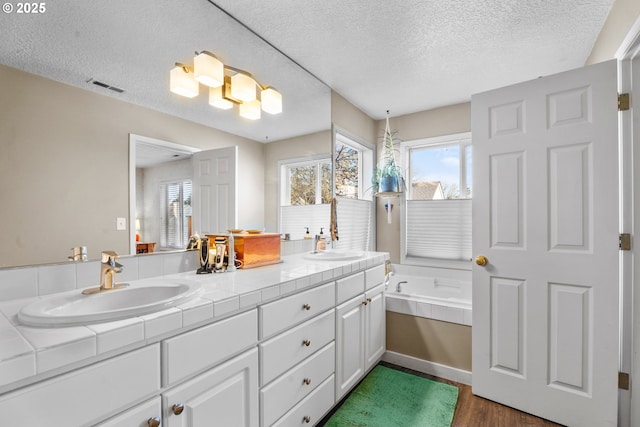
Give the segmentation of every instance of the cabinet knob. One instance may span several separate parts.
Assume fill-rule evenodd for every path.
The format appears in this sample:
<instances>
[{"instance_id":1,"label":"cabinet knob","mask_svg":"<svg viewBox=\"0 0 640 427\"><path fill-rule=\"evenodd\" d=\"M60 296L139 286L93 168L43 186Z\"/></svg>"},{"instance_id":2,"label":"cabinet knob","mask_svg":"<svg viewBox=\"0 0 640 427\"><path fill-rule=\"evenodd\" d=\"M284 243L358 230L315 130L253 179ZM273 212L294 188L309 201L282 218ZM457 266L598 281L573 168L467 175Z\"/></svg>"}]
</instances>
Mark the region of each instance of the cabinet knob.
<instances>
[{"instance_id":1,"label":"cabinet knob","mask_svg":"<svg viewBox=\"0 0 640 427\"><path fill-rule=\"evenodd\" d=\"M175 415L179 415L183 412L184 408L184 405L181 403L176 404L172 405L171 409L172 411Z\"/></svg>"},{"instance_id":2,"label":"cabinet knob","mask_svg":"<svg viewBox=\"0 0 640 427\"><path fill-rule=\"evenodd\" d=\"M371 298L367 298L367 302L370 303L372 302L372 299Z\"/></svg>"},{"instance_id":3,"label":"cabinet knob","mask_svg":"<svg viewBox=\"0 0 640 427\"><path fill-rule=\"evenodd\" d=\"M365 301L362 301L362 305L365 305L365 307L368 303L366 299Z\"/></svg>"},{"instance_id":4,"label":"cabinet knob","mask_svg":"<svg viewBox=\"0 0 640 427\"><path fill-rule=\"evenodd\" d=\"M303 345L308 346L306 347L310 346L311 342L311 341L307 339L303 341Z\"/></svg>"},{"instance_id":5,"label":"cabinet knob","mask_svg":"<svg viewBox=\"0 0 640 427\"><path fill-rule=\"evenodd\" d=\"M303 309L307 310L307 311L311 309L311 305L309 304L304 304L303 307Z\"/></svg>"},{"instance_id":6,"label":"cabinet knob","mask_svg":"<svg viewBox=\"0 0 640 427\"><path fill-rule=\"evenodd\" d=\"M311 379L309 378L304 378L303 383L306 385L310 385L311 381Z\"/></svg>"},{"instance_id":7,"label":"cabinet knob","mask_svg":"<svg viewBox=\"0 0 640 427\"><path fill-rule=\"evenodd\" d=\"M147 423L148 427L159 427L160 425L160 418L158 417L148 418Z\"/></svg>"},{"instance_id":8,"label":"cabinet knob","mask_svg":"<svg viewBox=\"0 0 640 427\"><path fill-rule=\"evenodd\" d=\"M310 423L311 419L310 416L305 415L303 418L303 421L306 423Z\"/></svg>"}]
</instances>

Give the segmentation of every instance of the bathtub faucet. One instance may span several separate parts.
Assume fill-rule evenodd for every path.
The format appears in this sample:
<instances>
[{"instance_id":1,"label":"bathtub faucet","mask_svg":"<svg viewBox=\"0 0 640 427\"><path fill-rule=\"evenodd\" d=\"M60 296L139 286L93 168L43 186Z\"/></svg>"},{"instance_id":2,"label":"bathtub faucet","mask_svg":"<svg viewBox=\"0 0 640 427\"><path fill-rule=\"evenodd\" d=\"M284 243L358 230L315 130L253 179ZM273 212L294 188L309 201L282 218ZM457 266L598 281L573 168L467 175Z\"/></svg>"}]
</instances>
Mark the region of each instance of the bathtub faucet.
<instances>
[{"instance_id":1,"label":"bathtub faucet","mask_svg":"<svg viewBox=\"0 0 640 427\"><path fill-rule=\"evenodd\" d=\"M399 281L396 286L396 292L401 293L402 291L401 285L409 282L407 281Z\"/></svg>"}]
</instances>

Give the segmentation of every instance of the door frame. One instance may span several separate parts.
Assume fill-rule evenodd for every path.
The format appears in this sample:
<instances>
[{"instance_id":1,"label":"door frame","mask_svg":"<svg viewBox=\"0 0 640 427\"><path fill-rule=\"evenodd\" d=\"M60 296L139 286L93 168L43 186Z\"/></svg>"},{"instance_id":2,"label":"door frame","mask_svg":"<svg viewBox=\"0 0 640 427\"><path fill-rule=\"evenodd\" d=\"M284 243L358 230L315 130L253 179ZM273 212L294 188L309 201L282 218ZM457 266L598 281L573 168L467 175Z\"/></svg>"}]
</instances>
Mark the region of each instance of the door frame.
<instances>
[{"instance_id":1,"label":"door frame","mask_svg":"<svg viewBox=\"0 0 640 427\"><path fill-rule=\"evenodd\" d=\"M620 371L630 373L633 387L633 378L640 379L640 244L633 243L631 252L621 252L620 275L621 281L620 362ZM620 233L630 233L635 240L635 231L640 225L640 173L634 173L635 169L640 171L640 150L633 150L633 146L640 146L640 131L633 132L634 115L639 116L632 104L629 110L621 112L619 116L619 149L621 176ZM634 61L640 68L640 18L638 18L621 44L615 55L618 62L618 93L629 93L632 101L635 99L640 101L640 73L637 69L635 82L632 75L632 65ZM619 426L640 425L640 393L623 390L619 390Z\"/></svg>"},{"instance_id":2,"label":"door frame","mask_svg":"<svg viewBox=\"0 0 640 427\"><path fill-rule=\"evenodd\" d=\"M138 142L167 148L173 151L180 151L192 154L201 150L197 148L171 142L131 133L129 135L129 247L131 255L136 255L136 249L135 231L136 208L136 145Z\"/></svg>"}]
</instances>

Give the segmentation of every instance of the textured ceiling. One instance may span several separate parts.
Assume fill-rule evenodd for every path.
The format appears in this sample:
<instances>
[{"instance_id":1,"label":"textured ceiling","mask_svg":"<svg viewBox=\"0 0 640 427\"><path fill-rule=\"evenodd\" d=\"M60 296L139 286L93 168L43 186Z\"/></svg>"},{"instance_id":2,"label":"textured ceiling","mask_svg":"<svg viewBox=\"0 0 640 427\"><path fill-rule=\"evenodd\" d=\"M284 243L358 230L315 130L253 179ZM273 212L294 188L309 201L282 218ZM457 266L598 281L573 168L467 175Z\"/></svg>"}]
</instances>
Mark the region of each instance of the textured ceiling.
<instances>
[{"instance_id":1,"label":"textured ceiling","mask_svg":"<svg viewBox=\"0 0 640 427\"><path fill-rule=\"evenodd\" d=\"M1 14L0 63L220 129L261 142L272 141L330 128L330 93L327 87L278 53L278 49L372 117L382 119L387 109L396 116L469 100L474 93L582 66L587 58L610 9L612 0L349 0L273 0L211 0L264 39L257 37L206 0L177 1L173 0L58 0L46 3L46 13L38 15ZM204 89L196 99L183 98L168 92L168 74L174 62L191 62L194 50L211 50L232 66L252 72L262 84L274 86L284 94L284 114L251 122L237 117L237 111L221 111L208 106ZM126 90L122 95L86 82L92 78Z\"/></svg>"},{"instance_id":2,"label":"textured ceiling","mask_svg":"<svg viewBox=\"0 0 640 427\"><path fill-rule=\"evenodd\" d=\"M466 101L475 93L583 66L604 23L611 6L612 0L358 0L289 0L267 1L243 0L212 0L217 4L263 37L373 118L383 118L387 109L395 116Z\"/></svg>"}]
</instances>

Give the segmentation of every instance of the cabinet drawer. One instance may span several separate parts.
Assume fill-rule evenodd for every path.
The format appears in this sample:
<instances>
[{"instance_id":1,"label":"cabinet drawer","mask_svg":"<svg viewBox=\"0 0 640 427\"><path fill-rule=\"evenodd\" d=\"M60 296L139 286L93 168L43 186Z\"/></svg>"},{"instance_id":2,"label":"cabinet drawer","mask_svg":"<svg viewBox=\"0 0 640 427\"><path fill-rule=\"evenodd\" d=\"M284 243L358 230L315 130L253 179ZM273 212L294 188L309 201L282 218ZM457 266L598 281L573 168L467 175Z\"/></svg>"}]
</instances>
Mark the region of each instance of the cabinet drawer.
<instances>
[{"instance_id":1,"label":"cabinet drawer","mask_svg":"<svg viewBox=\"0 0 640 427\"><path fill-rule=\"evenodd\" d=\"M167 386L214 365L252 346L257 344L257 312L255 309L250 311L163 341L162 345L163 359L162 365L163 373L163 385Z\"/></svg>"},{"instance_id":2,"label":"cabinet drawer","mask_svg":"<svg viewBox=\"0 0 640 427\"><path fill-rule=\"evenodd\" d=\"M10 393L0 397L0 417L2 426L74 426L89 425L102 420L127 407L132 403L149 397L160 391L160 356L159 345L155 344L42 382Z\"/></svg>"},{"instance_id":3,"label":"cabinet drawer","mask_svg":"<svg viewBox=\"0 0 640 427\"><path fill-rule=\"evenodd\" d=\"M95 427L119 427L123 426L140 427L149 427L149 419L154 418L161 420L162 411L161 406L161 400L160 395L150 400L142 403L102 423L97 424Z\"/></svg>"},{"instance_id":4,"label":"cabinet drawer","mask_svg":"<svg viewBox=\"0 0 640 427\"><path fill-rule=\"evenodd\" d=\"M335 298L335 285L334 282L261 306L259 309L261 324L261 338L263 339L288 328L311 318L321 313L334 306Z\"/></svg>"},{"instance_id":5,"label":"cabinet drawer","mask_svg":"<svg viewBox=\"0 0 640 427\"><path fill-rule=\"evenodd\" d=\"M384 275L385 269L384 265L382 265L366 270L365 273L366 291L378 285L383 283L385 274Z\"/></svg>"},{"instance_id":6,"label":"cabinet drawer","mask_svg":"<svg viewBox=\"0 0 640 427\"><path fill-rule=\"evenodd\" d=\"M335 362L335 344L331 343L290 371L284 374L261 391L261 400L260 404L263 426L269 426L297 403L309 394L334 372Z\"/></svg>"},{"instance_id":7,"label":"cabinet drawer","mask_svg":"<svg viewBox=\"0 0 640 427\"><path fill-rule=\"evenodd\" d=\"M290 368L308 357L335 339L335 322L334 309L331 310L261 344L261 385L265 385Z\"/></svg>"},{"instance_id":8,"label":"cabinet drawer","mask_svg":"<svg viewBox=\"0 0 640 427\"><path fill-rule=\"evenodd\" d=\"M316 425L334 404L334 376L332 375L326 380L302 401L277 422L272 426L277 427L285 427L292 426L296 427L304 425Z\"/></svg>"},{"instance_id":9,"label":"cabinet drawer","mask_svg":"<svg viewBox=\"0 0 640 427\"><path fill-rule=\"evenodd\" d=\"M354 275L341 279L336 282L337 304L339 304L355 296L364 292L365 288L365 275L363 271Z\"/></svg>"}]
</instances>

